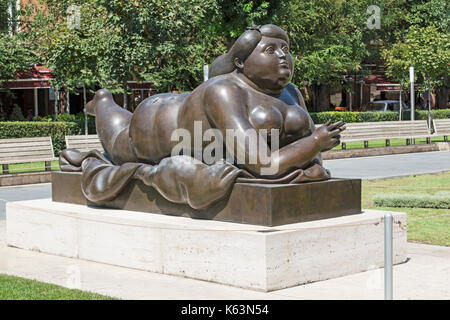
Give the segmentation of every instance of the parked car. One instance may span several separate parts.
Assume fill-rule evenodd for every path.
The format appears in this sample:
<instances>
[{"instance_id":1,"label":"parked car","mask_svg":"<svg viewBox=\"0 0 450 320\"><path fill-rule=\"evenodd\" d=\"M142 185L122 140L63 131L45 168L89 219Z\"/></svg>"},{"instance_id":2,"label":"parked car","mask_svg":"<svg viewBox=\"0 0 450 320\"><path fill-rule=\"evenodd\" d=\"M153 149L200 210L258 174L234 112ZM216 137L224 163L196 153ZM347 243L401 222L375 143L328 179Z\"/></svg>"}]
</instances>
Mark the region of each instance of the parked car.
<instances>
[{"instance_id":1,"label":"parked car","mask_svg":"<svg viewBox=\"0 0 450 320\"><path fill-rule=\"evenodd\" d=\"M400 101L396 100L381 100L377 101L373 101L362 107L361 106L361 111L375 111L373 112L382 111L399 111L400 107ZM405 110L409 109L409 107L406 103L402 101L402 109Z\"/></svg>"}]
</instances>

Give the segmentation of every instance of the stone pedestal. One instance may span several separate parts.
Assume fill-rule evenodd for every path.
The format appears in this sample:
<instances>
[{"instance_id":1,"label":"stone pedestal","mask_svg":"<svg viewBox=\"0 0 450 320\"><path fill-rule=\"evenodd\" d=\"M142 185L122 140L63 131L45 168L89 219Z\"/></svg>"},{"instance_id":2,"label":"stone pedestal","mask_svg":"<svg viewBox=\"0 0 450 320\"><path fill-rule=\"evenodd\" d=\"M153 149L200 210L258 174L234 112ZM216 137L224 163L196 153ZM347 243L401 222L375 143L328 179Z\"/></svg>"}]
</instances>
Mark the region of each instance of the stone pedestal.
<instances>
[{"instance_id":1,"label":"stone pedestal","mask_svg":"<svg viewBox=\"0 0 450 320\"><path fill-rule=\"evenodd\" d=\"M153 188L147 186L140 181L135 180L130 182L124 191L120 193L118 197L108 202L104 207L126 210L174 215L213 220L268 226L273 226L331 218L361 213L361 179L333 179L332 180L299 184L258 184L236 183L229 197L220 202L215 206L206 210L194 210L187 205L175 204L168 201L164 198ZM83 195L81 189L81 173L52 172L52 201L77 204L92 205Z\"/></svg>"},{"instance_id":2,"label":"stone pedestal","mask_svg":"<svg viewBox=\"0 0 450 320\"><path fill-rule=\"evenodd\" d=\"M210 281L255 290L270 291L351 274L382 266L384 262L384 236L383 211L367 210L359 214L273 227L178 217L121 210L92 208L82 205L52 202L50 198L37 200L6 203L7 223L7 244L11 246L53 254L161 273ZM406 261L406 213L393 212L394 222L394 264Z\"/></svg>"}]
</instances>

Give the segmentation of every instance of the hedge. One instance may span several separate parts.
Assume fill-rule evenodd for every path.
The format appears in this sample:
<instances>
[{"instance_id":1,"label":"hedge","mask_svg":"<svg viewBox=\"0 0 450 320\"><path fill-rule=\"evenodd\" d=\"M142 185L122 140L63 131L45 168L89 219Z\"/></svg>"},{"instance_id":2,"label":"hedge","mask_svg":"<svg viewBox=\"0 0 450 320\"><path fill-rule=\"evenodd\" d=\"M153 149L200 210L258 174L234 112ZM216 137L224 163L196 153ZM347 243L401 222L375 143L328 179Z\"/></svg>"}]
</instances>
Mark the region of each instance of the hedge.
<instances>
[{"instance_id":1,"label":"hedge","mask_svg":"<svg viewBox=\"0 0 450 320\"><path fill-rule=\"evenodd\" d=\"M35 137L42 137L51 136L53 144L55 155L58 156L61 150L65 149L65 135L78 135L83 133L83 130L77 122L50 122L28 121L9 121L7 122L0 122L0 139Z\"/></svg>"},{"instance_id":2,"label":"hedge","mask_svg":"<svg viewBox=\"0 0 450 320\"><path fill-rule=\"evenodd\" d=\"M354 122L367 122L390 121L399 121L399 113L390 111L384 112L346 112L332 111L330 112L311 112L310 114L314 122L315 123L320 124L324 123L330 119L333 121L337 121L341 120L347 123ZM431 119L443 119L450 118L450 109L439 109L437 110L431 110ZM415 120L428 120L428 110L415 110ZM410 116L411 112L408 110L402 111L402 120L410 120Z\"/></svg>"},{"instance_id":3,"label":"hedge","mask_svg":"<svg viewBox=\"0 0 450 320\"><path fill-rule=\"evenodd\" d=\"M450 192L443 191L445 192L439 192L435 194L379 194L374 196L373 199L374 204L378 207L400 207L423 208L431 208L446 209L450 209Z\"/></svg>"},{"instance_id":4,"label":"hedge","mask_svg":"<svg viewBox=\"0 0 450 320\"><path fill-rule=\"evenodd\" d=\"M72 114L64 113L59 115L57 120L54 115L48 115L44 117L34 117L32 122L75 122L79 126L83 133L85 129L85 116L83 112L76 114ZM95 117L88 115L88 134L96 134L95 121Z\"/></svg>"}]
</instances>

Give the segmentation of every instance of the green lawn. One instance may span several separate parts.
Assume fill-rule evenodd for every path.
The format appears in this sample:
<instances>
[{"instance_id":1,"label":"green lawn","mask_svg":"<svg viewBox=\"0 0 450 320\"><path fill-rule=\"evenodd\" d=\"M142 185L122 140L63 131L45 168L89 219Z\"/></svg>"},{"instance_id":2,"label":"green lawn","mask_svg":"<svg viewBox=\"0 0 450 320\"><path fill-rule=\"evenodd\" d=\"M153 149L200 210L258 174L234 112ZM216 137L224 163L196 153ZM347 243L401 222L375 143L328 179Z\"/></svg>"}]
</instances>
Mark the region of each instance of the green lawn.
<instances>
[{"instance_id":1,"label":"green lawn","mask_svg":"<svg viewBox=\"0 0 450 320\"><path fill-rule=\"evenodd\" d=\"M68 289L60 286L41 282L18 277L0 274L0 300L111 300L116 299L106 296L74 289Z\"/></svg>"},{"instance_id":2,"label":"green lawn","mask_svg":"<svg viewBox=\"0 0 450 320\"><path fill-rule=\"evenodd\" d=\"M346 145L346 149L355 149L364 148L364 141L356 141L354 142L347 142ZM381 139L383 140L378 140L368 141L369 148L370 147L385 147L385 139ZM390 146L405 146L406 144L406 139L391 139L390 142ZM444 142L444 138L443 136L441 137L435 137L431 138L431 143L442 142ZM426 144L426 138L420 138L416 139L415 140L415 144ZM341 150L342 146L340 145L334 148L332 149L334 150Z\"/></svg>"},{"instance_id":3,"label":"green lawn","mask_svg":"<svg viewBox=\"0 0 450 320\"><path fill-rule=\"evenodd\" d=\"M46 162L42 161L40 162L26 163L14 164L10 164L9 167L9 172L12 173L34 172L38 172L45 171L45 163ZM60 170L59 166L59 162L60 161L56 160L51 162L51 166L52 170ZM3 174L3 171L1 165L0 168L0 174Z\"/></svg>"},{"instance_id":4,"label":"green lawn","mask_svg":"<svg viewBox=\"0 0 450 320\"><path fill-rule=\"evenodd\" d=\"M381 210L407 212L407 233L408 241L418 242L437 245L450 246L450 209L405 208L379 207L375 207L371 198L376 194L391 193L428 194L433 194L443 190L450 191L450 171L445 173L411 176L402 178L382 179L370 181L363 181L362 186L362 208Z\"/></svg>"}]
</instances>

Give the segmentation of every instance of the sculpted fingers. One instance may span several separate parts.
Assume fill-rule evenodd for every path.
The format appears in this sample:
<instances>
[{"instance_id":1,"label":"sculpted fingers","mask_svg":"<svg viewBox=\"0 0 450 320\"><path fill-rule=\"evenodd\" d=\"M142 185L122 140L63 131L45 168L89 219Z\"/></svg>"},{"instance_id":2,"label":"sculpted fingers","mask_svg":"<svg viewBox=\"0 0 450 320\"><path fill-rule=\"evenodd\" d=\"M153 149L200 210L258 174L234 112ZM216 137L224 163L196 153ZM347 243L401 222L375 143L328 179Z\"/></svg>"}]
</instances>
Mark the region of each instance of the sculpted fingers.
<instances>
[{"instance_id":1,"label":"sculpted fingers","mask_svg":"<svg viewBox=\"0 0 450 320\"><path fill-rule=\"evenodd\" d=\"M329 136L333 137L340 134L344 129L345 131L345 125L344 127L340 127L334 130L329 132Z\"/></svg>"},{"instance_id":2,"label":"sculpted fingers","mask_svg":"<svg viewBox=\"0 0 450 320\"><path fill-rule=\"evenodd\" d=\"M330 131L340 127L344 125L345 123L343 121L340 121L333 123L330 125L329 124L329 129Z\"/></svg>"}]
</instances>

